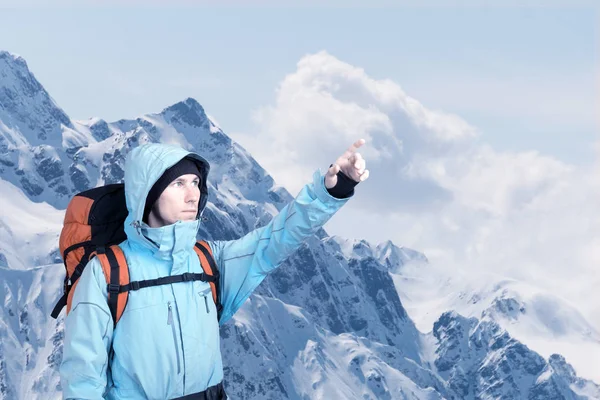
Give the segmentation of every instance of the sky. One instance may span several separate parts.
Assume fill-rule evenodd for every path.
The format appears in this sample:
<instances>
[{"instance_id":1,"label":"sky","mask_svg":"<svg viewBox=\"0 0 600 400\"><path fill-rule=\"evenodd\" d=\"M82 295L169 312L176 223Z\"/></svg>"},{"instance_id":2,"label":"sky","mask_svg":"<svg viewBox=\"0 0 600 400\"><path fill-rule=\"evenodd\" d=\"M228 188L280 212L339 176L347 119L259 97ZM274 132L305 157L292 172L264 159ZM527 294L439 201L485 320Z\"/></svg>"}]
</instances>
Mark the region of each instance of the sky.
<instances>
[{"instance_id":1,"label":"sky","mask_svg":"<svg viewBox=\"0 0 600 400\"><path fill-rule=\"evenodd\" d=\"M599 12L588 2L529 2L524 6L505 2L501 8L486 2L450 6L431 1L422 6L377 2L369 9L354 1L350 6L276 6L265 1L252 8L231 2L223 6L180 2L168 9L155 2L129 2L130 6L82 3L50 9L34 1L0 4L0 48L23 56L35 75L65 112L76 120L97 117L110 121L156 112L189 96L197 99L225 132L246 148L277 181L295 195L318 167L324 171L352 142L361 137L368 141L361 149L371 176L357 187L355 197L325 226L330 233L377 243L387 240L422 251L435 263L452 268L486 270L531 282L566 298L600 326L600 297L590 297L600 283L600 239L599 34Z\"/></svg>"},{"instance_id":2,"label":"sky","mask_svg":"<svg viewBox=\"0 0 600 400\"><path fill-rule=\"evenodd\" d=\"M598 60L598 13L584 3L571 8L565 6L537 7L448 6L408 7L245 7L186 6L137 8L111 5L46 8L34 5L17 7L4 0L0 4L0 47L24 57L35 74L59 104L74 119L98 117L111 121L157 111L187 97L194 97L220 122L227 133L251 131L252 115L255 110L273 101L275 90L287 74L292 73L303 56L324 50L343 61L364 69L373 79L391 79L430 108L458 114L480 130L484 138L497 149L516 150L536 149L574 163L591 162L593 155L589 143L597 132Z\"/></svg>"}]
</instances>

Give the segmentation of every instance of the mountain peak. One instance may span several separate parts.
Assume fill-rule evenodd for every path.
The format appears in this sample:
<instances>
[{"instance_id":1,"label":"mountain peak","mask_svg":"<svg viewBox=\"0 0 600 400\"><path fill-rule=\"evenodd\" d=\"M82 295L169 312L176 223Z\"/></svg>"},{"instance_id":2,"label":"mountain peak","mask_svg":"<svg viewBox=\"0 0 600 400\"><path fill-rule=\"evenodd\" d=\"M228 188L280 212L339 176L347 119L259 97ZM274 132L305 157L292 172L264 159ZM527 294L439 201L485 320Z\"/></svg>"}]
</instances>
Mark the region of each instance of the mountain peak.
<instances>
[{"instance_id":1,"label":"mountain peak","mask_svg":"<svg viewBox=\"0 0 600 400\"><path fill-rule=\"evenodd\" d=\"M210 123L203 107L194 98L188 97L188 98L164 109L161 113L167 120L173 123L180 122L196 127L201 127L207 129L210 127Z\"/></svg>"},{"instance_id":2,"label":"mountain peak","mask_svg":"<svg viewBox=\"0 0 600 400\"><path fill-rule=\"evenodd\" d=\"M171 106L166 108L163 112L168 111L175 111L184 109L189 110L193 110L200 113L204 113L204 109L198 101L192 97L188 97L188 98L176 103Z\"/></svg>"},{"instance_id":3,"label":"mountain peak","mask_svg":"<svg viewBox=\"0 0 600 400\"><path fill-rule=\"evenodd\" d=\"M375 252L376 256L382 264L386 265L393 271L410 261L418 261L428 263L428 259L423 253L404 247L397 247L391 240L387 240L380 243L376 246Z\"/></svg>"},{"instance_id":4,"label":"mountain peak","mask_svg":"<svg viewBox=\"0 0 600 400\"><path fill-rule=\"evenodd\" d=\"M23 58L6 51L0 51L0 118L9 130L3 136L9 135L8 143L21 143L25 141L32 145L48 144L57 147L62 147L62 134L63 126L72 127L69 117L56 105L54 101L30 71L27 64Z\"/></svg>"},{"instance_id":5,"label":"mountain peak","mask_svg":"<svg viewBox=\"0 0 600 400\"><path fill-rule=\"evenodd\" d=\"M2 94L0 98L0 106L6 106L5 103L11 100L14 101L15 99L8 91L11 89L25 89L25 92L16 92L22 95L31 96L36 94L44 89L30 71L26 62L22 57L5 51L0 51L0 71L3 71L0 75L0 89Z\"/></svg>"},{"instance_id":6,"label":"mountain peak","mask_svg":"<svg viewBox=\"0 0 600 400\"><path fill-rule=\"evenodd\" d=\"M7 62L11 62L22 67L24 67L28 69L25 59L18 55L9 52L4 50L0 50L0 60L6 60Z\"/></svg>"},{"instance_id":7,"label":"mountain peak","mask_svg":"<svg viewBox=\"0 0 600 400\"><path fill-rule=\"evenodd\" d=\"M575 371L571 364L567 363L566 359L561 355L557 354L553 354L549 357L548 361L552 368L556 371L562 375L571 379L577 376L576 375Z\"/></svg>"}]
</instances>

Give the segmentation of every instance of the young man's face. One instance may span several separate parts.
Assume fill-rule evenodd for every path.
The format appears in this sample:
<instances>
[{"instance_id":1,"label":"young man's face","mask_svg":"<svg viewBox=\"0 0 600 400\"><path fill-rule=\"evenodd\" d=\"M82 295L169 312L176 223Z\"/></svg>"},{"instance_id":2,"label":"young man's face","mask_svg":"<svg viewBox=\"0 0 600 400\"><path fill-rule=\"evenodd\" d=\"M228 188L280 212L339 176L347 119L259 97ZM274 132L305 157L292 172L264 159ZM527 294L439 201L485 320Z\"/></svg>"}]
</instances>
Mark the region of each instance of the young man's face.
<instances>
[{"instance_id":1,"label":"young man's face","mask_svg":"<svg viewBox=\"0 0 600 400\"><path fill-rule=\"evenodd\" d=\"M186 221L196 220L200 198L199 177L193 174L187 174L179 177L171 182L162 193L154 205L148 217L148 225L151 227L159 227L172 224L179 220Z\"/></svg>"}]
</instances>

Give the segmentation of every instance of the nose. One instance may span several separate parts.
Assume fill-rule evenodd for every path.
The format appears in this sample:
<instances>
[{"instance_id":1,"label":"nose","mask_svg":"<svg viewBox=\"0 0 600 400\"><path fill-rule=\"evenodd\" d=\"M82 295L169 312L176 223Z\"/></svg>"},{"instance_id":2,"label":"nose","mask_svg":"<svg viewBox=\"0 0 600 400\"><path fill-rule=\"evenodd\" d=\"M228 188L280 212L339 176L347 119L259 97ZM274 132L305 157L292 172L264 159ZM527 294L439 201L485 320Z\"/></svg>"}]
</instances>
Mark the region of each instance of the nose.
<instances>
[{"instance_id":1,"label":"nose","mask_svg":"<svg viewBox=\"0 0 600 400\"><path fill-rule=\"evenodd\" d=\"M198 187L194 186L188 186L185 197L185 202L188 203L192 202L197 203L199 202L200 195L200 191Z\"/></svg>"}]
</instances>

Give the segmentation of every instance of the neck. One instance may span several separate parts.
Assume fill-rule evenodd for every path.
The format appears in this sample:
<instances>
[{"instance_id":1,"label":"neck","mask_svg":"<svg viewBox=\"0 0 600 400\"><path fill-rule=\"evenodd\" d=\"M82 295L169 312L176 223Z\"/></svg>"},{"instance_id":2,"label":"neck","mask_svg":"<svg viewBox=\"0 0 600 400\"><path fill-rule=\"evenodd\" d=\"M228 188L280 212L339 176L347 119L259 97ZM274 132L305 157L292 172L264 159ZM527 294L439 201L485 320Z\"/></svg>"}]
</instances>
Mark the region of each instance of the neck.
<instances>
[{"instance_id":1,"label":"neck","mask_svg":"<svg viewBox=\"0 0 600 400\"><path fill-rule=\"evenodd\" d=\"M166 221L159 215L154 214L154 212L151 212L148 217L148 226L152 228L159 228L168 225L167 221Z\"/></svg>"}]
</instances>

